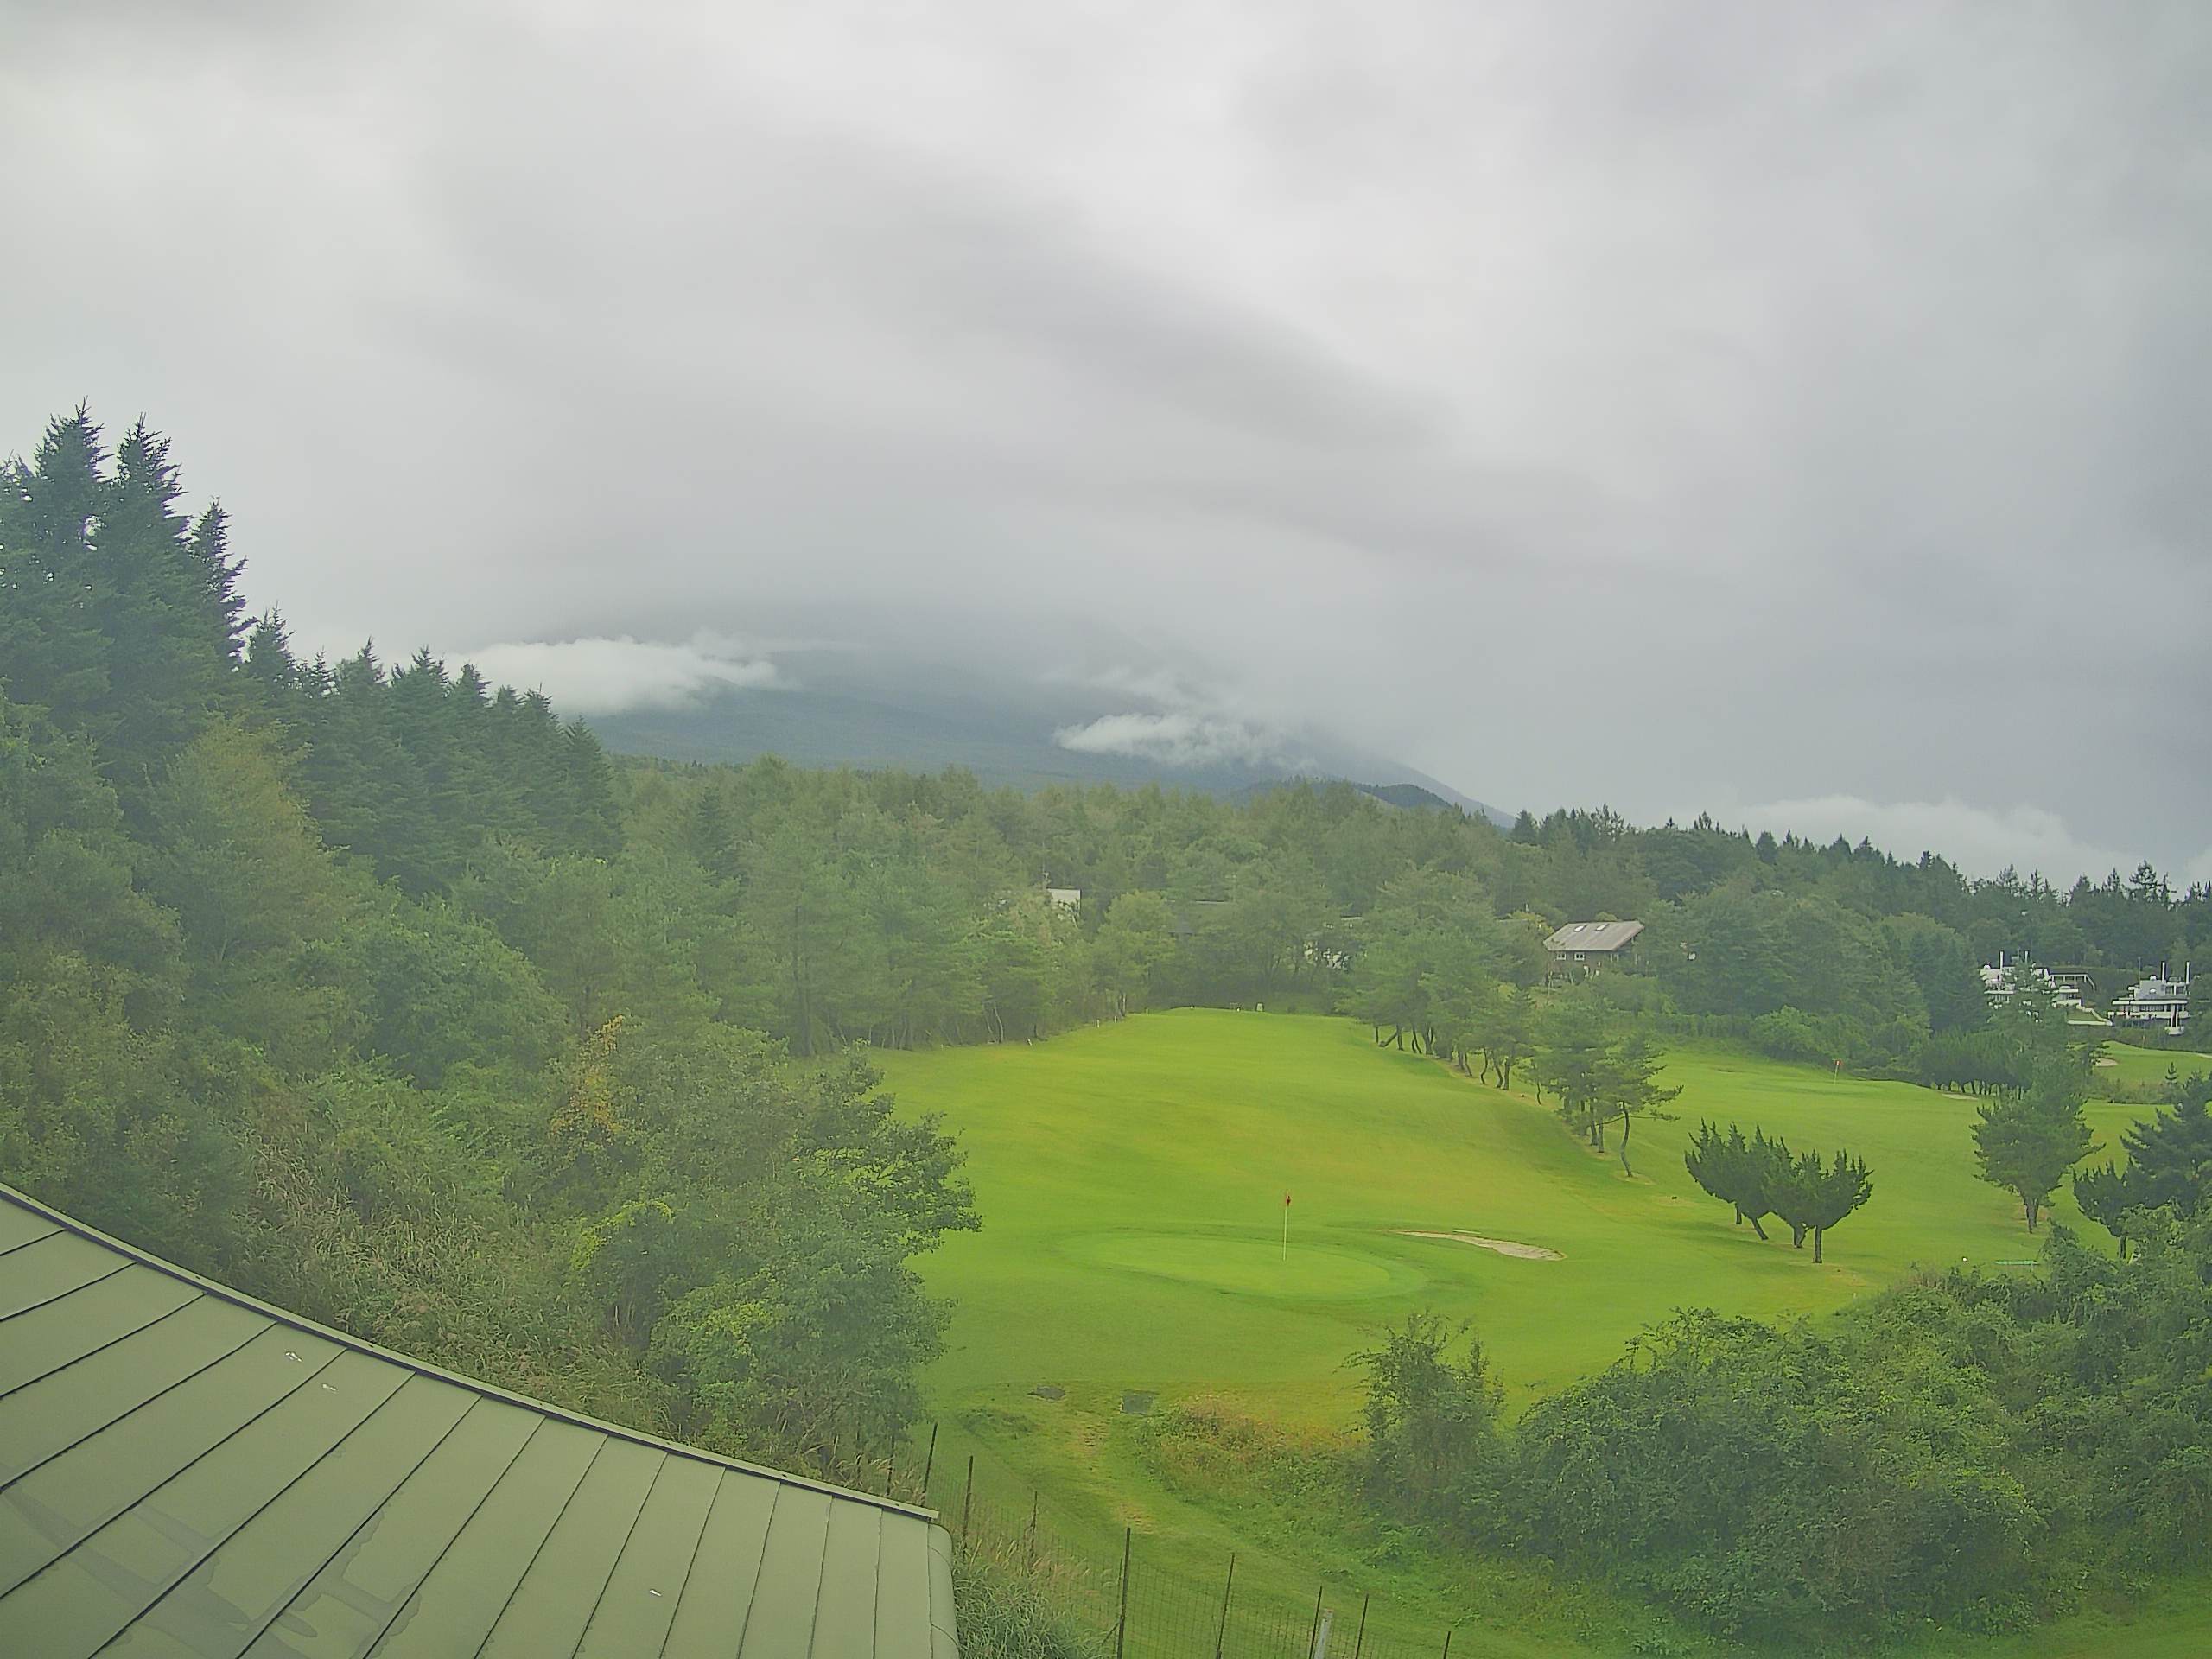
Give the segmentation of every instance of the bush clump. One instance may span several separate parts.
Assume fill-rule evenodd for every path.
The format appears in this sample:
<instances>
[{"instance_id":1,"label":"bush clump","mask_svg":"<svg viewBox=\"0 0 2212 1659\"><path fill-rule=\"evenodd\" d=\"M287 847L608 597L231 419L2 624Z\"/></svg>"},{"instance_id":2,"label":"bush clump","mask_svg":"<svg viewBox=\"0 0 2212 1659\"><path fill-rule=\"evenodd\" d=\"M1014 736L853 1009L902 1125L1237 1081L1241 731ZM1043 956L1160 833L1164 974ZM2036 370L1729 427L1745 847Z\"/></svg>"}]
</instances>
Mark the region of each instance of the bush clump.
<instances>
[{"instance_id":1,"label":"bush clump","mask_svg":"<svg viewBox=\"0 0 2212 1659\"><path fill-rule=\"evenodd\" d=\"M2054 1228L2039 1274L2007 1281L1959 1273L1914 1281L1827 1319L1778 1325L1684 1311L1647 1333L1613 1366L1503 1423L1479 1343L1455 1353L1458 1332L1433 1316L1417 1315L1368 1354L1367 1493L1382 1511L1485 1548L1542 1560L1642 1594L1728 1633L1783 1643L1878 1639L1931 1623L1966 1630L2011 1628L2065 1609L2083 1584L2188 1567L2205 1555L2212 1522L2212 1216L2183 1223L2164 1211L2147 1221L2137 1262L2125 1267Z\"/></svg>"}]
</instances>

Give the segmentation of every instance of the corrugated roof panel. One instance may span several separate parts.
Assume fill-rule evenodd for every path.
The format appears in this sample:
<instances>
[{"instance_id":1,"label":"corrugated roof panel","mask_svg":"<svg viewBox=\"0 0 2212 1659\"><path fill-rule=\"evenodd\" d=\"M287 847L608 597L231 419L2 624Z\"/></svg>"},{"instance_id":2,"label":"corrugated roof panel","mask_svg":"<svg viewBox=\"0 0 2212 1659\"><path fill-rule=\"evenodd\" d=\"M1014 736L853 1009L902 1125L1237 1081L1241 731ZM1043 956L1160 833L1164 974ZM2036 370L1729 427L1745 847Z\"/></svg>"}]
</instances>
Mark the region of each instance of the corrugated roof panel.
<instances>
[{"instance_id":1,"label":"corrugated roof panel","mask_svg":"<svg viewBox=\"0 0 2212 1659\"><path fill-rule=\"evenodd\" d=\"M109 1659L236 1659L457 1424L473 1400L466 1391L417 1376L408 1380L347 1436L214 1549L175 1590L163 1597L102 1652Z\"/></svg>"},{"instance_id":2,"label":"corrugated roof panel","mask_svg":"<svg viewBox=\"0 0 2212 1659\"><path fill-rule=\"evenodd\" d=\"M8 1485L0 1495L0 1597L125 1510L314 1376L340 1352L335 1344L272 1327Z\"/></svg>"},{"instance_id":3,"label":"corrugated roof panel","mask_svg":"<svg viewBox=\"0 0 2212 1659\"><path fill-rule=\"evenodd\" d=\"M951 1539L942 1528L931 1529L928 1535L930 1562L928 1599L932 1659L959 1659L954 1606L951 1564Z\"/></svg>"},{"instance_id":4,"label":"corrugated roof panel","mask_svg":"<svg viewBox=\"0 0 2212 1659\"><path fill-rule=\"evenodd\" d=\"M443 1655L475 1652L489 1633L604 1442L580 1426L549 1421L532 1438L424 1579L415 1594L371 1653L378 1659L441 1659Z\"/></svg>"},{"instance_id":5,"label":"corrugated roof panel","mask_svg":"<svg viewBox=\"0 0 2212 1659\"><path fill-rule=\"evenodd\" d=\"M0 1254L5 1254L36 1239L48 1236L60 1230L57 1223L31 1210L0 1202Z\"/></svg>"},{"instance_id":6,"label":"corrugated roof panel","mask_svg":"<svg viewBox=\"0 0 2212 1659\"><path fill-rule=\"evenodd\" d=\"M194 1288L154 1269L134 1266L103 1278L79 1291L22 1313L9 1323L5 1346L0 1346L0 1395L3 1395L150 1324L194 1300L200 1294Z\"/></svg>"},{"instance_id":7,"label":"corrugated roof panel","mask_svg":"<svg viewBox=\"0 0 2212 1659\"><path fill-rule=\"evenodd\" d=\"M486 1659L547 1659L547 1656L569 1656L579 1643L666 1456L652 1447L609 1439L601 1451L516 1589L480 1651Z\"/></svg>"},{"instance_id":8,"label":"corrugated roof panel","mask_svg":"<svg viewBox=\"0 0 2212 1659\"><path fill-rule=\"evenodd\" d=\"M64 1554L0 1602L0 1652L88 1655L109 1641L178 1584L228 1536L302 1473L395 1391L404 1376L361 1353L342 1353L322 1372Z\"/></svg>"},{"instance_id":9,"label":"corrugated roof panel","mask_svg":"<svg viewBox=\"0 0 2212 1659\"><path fill-rule=\"evenodd\" d=\"M237 1307L203 1296L165 1319L0 1397L0 1481L11 1481L133 1410L149 1398L241 1347L266 1324Z\"/></svg>"},{"instance_id":10,"label":"corrugated roof panel","mask_svg":"<svg viewBox=\"0 0 2212 1659\"><path fill-rule=\"evenodd\" d=\"M880 1567L881 1515L849 1505L835 1505L830 1516L814 1624L814 1652L865 1659L874 1653L877 1602Z\"/></svg>"},{"instance_id":11,"label":"corrugated roof panel","mask_svg":"<svg viewBox=\"0 0 2212 1659\"><path fill-rule=\"evenodd\" d=\"M809 1652L823 1574L823 1557L831 1502L826 1495L801 1489L787 1489L779 1496L763 1552L761 1567L738 1654L741 1659L784 1659Z\"/></svg>"},{"instance_id":12,"label":"corrugated roof panel","mask_svg":"<svg viewBox=\"0 0 2212 1659\"><path fill-rule=\"evenodd\" d=\"M595 1608L577 1652L580 1659L632 1659L635 1655L659 1655L671 1630L721 1479L721 1471L696 1459L667 1457Z\"/></svg>"},{"instance_id":13,"label":"corrugated roof panel","mask_svg":"<svg viewBox=\"0 0 2212 1659\"><path fill-rule=\"evenodd\" d=\"M726 1471L721 1480L673 1624L663 1649L664 1659L732 1659L752 1600L773 1513L782 1487Z\"/></svg>"},{"instance_id":14,"label":"corrugated roof panel","mask_svg":"<svg viewBox=\"0 0 2212 1659\"><path fill-rule=\"evenodd\" d=\"M417 1586L517 1458L543 1420L520 1408L480 1397L454 1429L405 1478L391 1497L350 1536L247 1651L252 1659L359 1659L391 1626Z\"/></svg>"},{"instance_id":15,"label":"corrugated roof panel","mask_svg":"<svg viewBox=\"0 0 2212 1659\"><path fill-rule=\"evenodd\" d=\"M734 1658L742 1655L951 1659L947 1539L925 1511L695 1452L522 1399L371 1347L177 1270L0 1189L0 1656L67 1659L357 1659L478 1653Z\"/></svg>"},{"instance_id":16,"label":"corrugated roof panel","mask_svg":"<svg viewBox=\"0 0 2212 1659\"><path fill-rule=\"evenodd\" d=\"M102 1277L123 1270L129 1263L90 1241L58 1230L0 1256L0 1320L60 1298Z\"/></svg>"},{"instance_id":17,"label":"corrugated roof panel","mask_svg":"<svg viewBox=\"0 0 2212 1659\"><path fill-rule=\"evenodd\" d=\"M881 1529L879 1586L874 1641L874 1659L931 1659L931 1643L926 1622L917 1623L906 1611L917 1594L912 1586L925 1586L918 1594L925 1600L930 1577L929 1535L921 1529L888 1525Z\"/></svg>"}]
</instances>

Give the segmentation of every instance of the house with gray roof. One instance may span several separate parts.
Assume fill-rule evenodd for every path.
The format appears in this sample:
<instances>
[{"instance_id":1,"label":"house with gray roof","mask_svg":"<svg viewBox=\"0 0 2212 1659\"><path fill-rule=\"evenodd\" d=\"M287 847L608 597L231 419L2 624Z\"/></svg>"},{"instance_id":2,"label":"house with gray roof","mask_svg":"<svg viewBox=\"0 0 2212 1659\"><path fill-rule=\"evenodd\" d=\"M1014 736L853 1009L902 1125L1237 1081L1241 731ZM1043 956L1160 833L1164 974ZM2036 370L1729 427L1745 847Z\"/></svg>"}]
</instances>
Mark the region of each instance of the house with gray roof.
<instances>
[{"instance_id":1,"label":"house with gray roof","mask_svg":"<svg viewBox=\"0 0 2212 1659\"><path fill-rule=\"evenodd\" d=\"M1569 923L1555 931L1543 941L1555 974L1590 973L1605 966L1624 965L1635 960L1637 942L1645 925L1638 921L1591 921Z\"/></svg>"}]
</instances>

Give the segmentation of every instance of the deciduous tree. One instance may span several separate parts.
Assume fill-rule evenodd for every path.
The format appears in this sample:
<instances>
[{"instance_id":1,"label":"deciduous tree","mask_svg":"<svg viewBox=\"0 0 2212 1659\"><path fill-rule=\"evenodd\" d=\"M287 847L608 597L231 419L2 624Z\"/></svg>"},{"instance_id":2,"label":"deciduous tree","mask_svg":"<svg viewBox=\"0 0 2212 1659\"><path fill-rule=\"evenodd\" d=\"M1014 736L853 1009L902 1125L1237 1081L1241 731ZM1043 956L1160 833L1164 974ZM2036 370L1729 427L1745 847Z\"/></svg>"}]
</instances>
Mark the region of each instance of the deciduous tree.
<instances>
[{"instance_id":1,"label":"deciduous tree","mask_svg":"<svg viewBox=\"0 0 2212 1659\"><path fill-rule=\"evenodd\" d=\"M1981 1179L2018 1196L2028 1230L2034 1232L2043 1208L2071 1167L2091 1151L2094 1139L2082 1116L2087 1087L2075 1062L2063 1058L2044 1063L2029 1090L2018 1096L1986 1104L1980 1109L1974 1135Z\"/></svg>"}]
</instances>

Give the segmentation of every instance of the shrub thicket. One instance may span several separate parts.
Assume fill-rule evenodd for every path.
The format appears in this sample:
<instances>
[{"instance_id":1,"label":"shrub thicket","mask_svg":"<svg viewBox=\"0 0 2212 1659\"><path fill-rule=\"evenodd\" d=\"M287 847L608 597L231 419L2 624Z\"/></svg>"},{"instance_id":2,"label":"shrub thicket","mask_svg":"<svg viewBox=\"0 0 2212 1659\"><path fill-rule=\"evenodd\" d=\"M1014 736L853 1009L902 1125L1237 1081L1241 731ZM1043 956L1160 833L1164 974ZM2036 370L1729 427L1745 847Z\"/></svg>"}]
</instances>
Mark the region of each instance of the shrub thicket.
<instances>
[{"instance_id":1,"label":"shrub thicket","mask_svg":"<svg viewBox=\"0 0 2212 1659\"><path fill-rule=\"evenodd\" d=\"M1880 1637L1930 1620L1966 1630L2011 1626L2065 1607L2083 1581L2194 1566L2212 1543L2212 1217L2181 1223L2169 1211L2145 1224L2127 1267L2054 1229L2038 1273L2009 1280L1962 1273L1919 1280L1825 1319L1775 1325L1687 1311L1646 1334L1611 1369L1544 1399L1510 1427L1497 1424L1478 1346L1455 1357L1446 1325L1418 1316L1369 1355L1369 1493L1383 1510L1493 1549L1536 1556L1652 1597L1723 1630L1785 1643Z\"/></svg>"}]
</instances>

